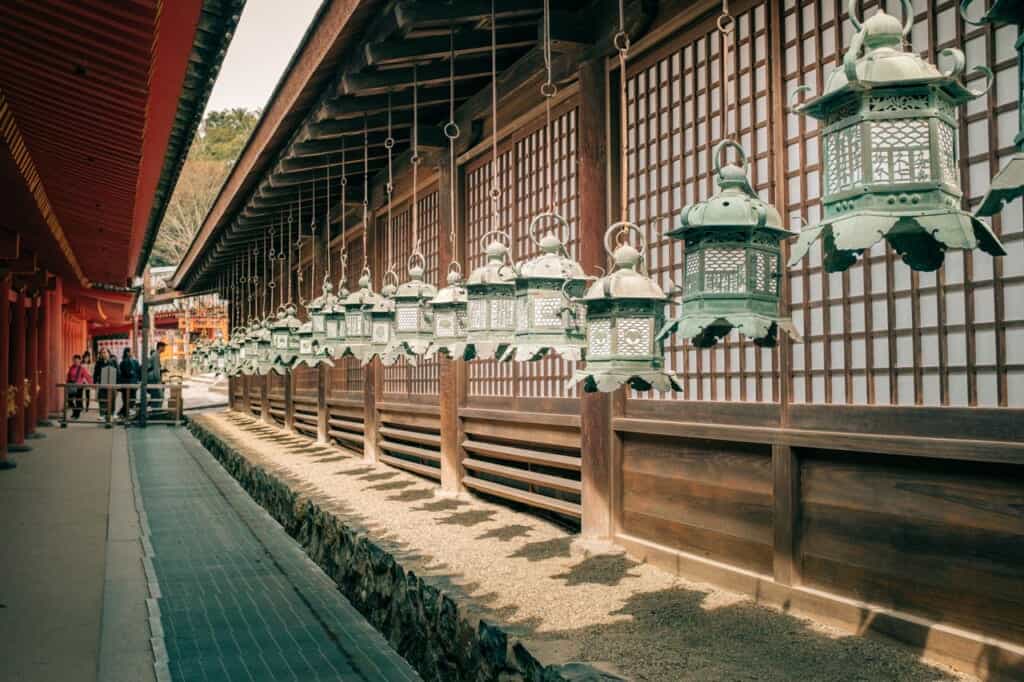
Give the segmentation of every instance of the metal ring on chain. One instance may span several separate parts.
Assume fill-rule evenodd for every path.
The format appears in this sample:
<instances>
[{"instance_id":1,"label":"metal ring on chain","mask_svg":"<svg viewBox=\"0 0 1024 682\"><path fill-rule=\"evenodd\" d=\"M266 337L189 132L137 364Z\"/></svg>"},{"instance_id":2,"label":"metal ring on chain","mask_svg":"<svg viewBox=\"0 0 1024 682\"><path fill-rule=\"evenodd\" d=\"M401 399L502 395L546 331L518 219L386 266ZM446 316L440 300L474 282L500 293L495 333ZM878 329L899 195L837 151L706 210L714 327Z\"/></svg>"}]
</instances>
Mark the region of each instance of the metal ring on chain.
<instances>
[{"instance_id":1,"label":"metal ring on chain","mask_svg":"<svg viewBox=\"0 0 1024 682\"><path fill-rule=\"evenodd\" d=\"M492 200L492 201L496 201L501 195L501 190L495 187L490 190L489 194Z\"/></svg>"},{"instance_id":2,"label":"metal ring on chain","mask_svg":"<svg viewBox=\"0 0 1024 682\"><path fill-rule=\"evenodd\" d=\"M529 224L528 230L528 234L531 240L539 247L542 245L537 237L536 229L538 224L545 220L550 220L556 223L566 230L567 234L569 230L569 226L564 217L554 212L541 212L533 218Z\"/></svg>"},{"instance_id":3,"label":"metal ring on chain","mask_svg":"<svg viewBox=\"0 0 1024 682\"><path fill-rule=\"evenodd\" d=\"M418 154L413 154L410 158L410 163L415 166L420 164L422 160L421 156Z\"/></svg>"},{"instance_id":4,"label":"metal ring on chain","mask_svg":"<svg viewBox=\"0 0 1024 682\"><path fill-rule=\"evenodd\" d=\"M389 150L393 148L395 144L395 138L388 136L384 141L384 145L385 149L389 149Z\"/></svg>"},{"instance_id":5,"label":"metal ring on chain","mask_svg":"<svg viewBox=\"0 0 1024 682\"><path fill-rule=\"evenodd\" d=\"M504 237L506 241L506 245L509 251L511 251L512 243L512 238L507 232L500 230L489 230L482 235L479 242L482 250L486 251L486 247L485 240L491 235L495 235L499 237Z\"/></svg>"},{"instance_id":6,"label":"metal ring on chain","mask_svg":"<svg viewBox=\"0 0 1024 682\"><path fill-rule=\"evenodd\" d=\"M612 41L613 46L618 52L623 53L627 52L630 47L630 40L628 34L624 31L619 31L613 36Z\"/></svg>"},{"instance_id":7,"label":"metal ring on chain","mask_svg":"<svg viewBox=\"0 0 1024 682\"><path fill-rule=\"evenodd\" d=\"M724 34L731 34L735 29L735 19L731 14L723 13L717 19L716 24L719 31Z\"/></svg>"},{"instance_id":8,"label":"metal ring on chain","mask_svg":"<svg viewBox=\"0 0 1024 682\"><path fill-rule=\"evenodd\" d=\"M547 98L551 98L555 96L558 92L558 88L556 84L550 81L547 81L541 85L540 89L541 95Z\"/></svg>"},{"instance_id":9,"label":"metal ring on chain","mask_svg":"<svg viewBox=\"0 0 1024 682\"><path fill-rule=\"evenodd\" d=\"M458 125L454 121L450 121L445 124L443 130L443 134L450 140L457 139L460 135L460 129Z\"/></svg>"},{"instance_id":10,"label":"metal ring on chain","mask_svg":"<svg viewBox=\"0 0 1024 682\"><path fill-rule=\"evenodd\" d=\"M613 233L617 231L616 241L621 245L625 244L626 238L630 232L634 232L641 242L638 249L640 254L644 254L646 250L646 244L643 243L644 237L642 230L634 223L627 221L621 221L611 224L606 231L604 239L604 244L606 251L609 255L613 255L613 250L610 238Z\"/></svg>"}]
</instances>

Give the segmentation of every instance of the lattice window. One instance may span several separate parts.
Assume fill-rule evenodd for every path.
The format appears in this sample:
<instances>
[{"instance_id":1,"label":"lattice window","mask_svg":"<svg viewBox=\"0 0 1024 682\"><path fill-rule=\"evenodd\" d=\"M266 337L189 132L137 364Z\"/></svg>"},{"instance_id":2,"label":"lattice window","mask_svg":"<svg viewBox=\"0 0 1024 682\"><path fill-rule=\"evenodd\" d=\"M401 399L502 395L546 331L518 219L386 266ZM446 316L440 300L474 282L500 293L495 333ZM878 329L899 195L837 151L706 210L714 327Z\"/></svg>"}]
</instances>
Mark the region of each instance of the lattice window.
<instances>
[{"instance_id":1,"label":"lattice window","mask_svg":"<svg viewBox=\"0 0 1024 682\"><path fill-rule=\"evenodd\" d=\"M706 249L704 255L704 264L705 270L704 281L705 291L709 293L741 293L746 291L746 256L743 249L736 248L732 249Z\"/></svg>"},{"instance_id":2,"label":"lattice window","mask_svg":"<svg viewBox=\"0 0 1024 682\"><path fill-rule=\"evenodd\" d=\"M928 181L931 176L929 139L929 125L927 121L919 120L880 121L870 122L872 173L874 182L908 183Z\"/></svg>"},{"instance_id":3,"label":"lattice window","mask_svg":"<svg viewBox=\"0 0 1024 682\"><path fill-rule=\"evenodd\" d=\"M1024 221L1019 200L992 222L1011 255L999 260L982 253L947 252L944 268L934 273L912 273L892 251L879 244L849 271L837 275L822 272L820 246L786 276L794 320L806 343L792 346L792 402L816 403L1024 406ZM995 83L988 95L961 108L957 134L942 121L937 121L941 177L958 179L966 195L965 207L976 207L994 174L1013 151L1013 138L1017 131L1018 78L1014 45L1017 28L968 27L959 17L955 3L915 0L916 21L910 43L932 61L944 47L963 47L969 64L985 64L995 72ZM819 91L852 33L844 0L783 0L783 76L786 96L804 82ZM821 216L815 181L821 169L817 149L818 125L802 117L790 116L785 120L786 205L778 207L793 222L817 223ZM908 102L871 102L869 107L905 107ZM952 119L959 113L940 100L940 110ZM863 2L865 16L872 14L880 2ZM887 0L885 10L900 15L897 1ZM971 88L981 87L979 75L967 79Z\"/></svg>"},{"instance_id":4,"label":"lattice window","mask_svg":"<svg viewBox=\"0 0 1024 682\"><path fill-rule=\"evenodd\" d=\"M610 320L604 319L591 321L588 327L588 357L608 356L611 352L611 325Z\"/></svg>"},{"instance_id":5,"label":"lattice window","mask_svg":"<svg viewBox=\"0 0 1024 682\"><path fill-rule=\"evenodd\" d=\"M834 131L824 137L825 156L830 160L826 172L826 194L833 194L852 187L863 180L863 165L862 161L861 128L860 124L856 124Z\"/></svg>"},{"instance_id":6,"label":"lattice window","mask_svg":"<svg viewBox=\"0 0 1024 682\"><path fill-rule=\"evenodd\" d=\"M521 260L536 255L537 249L527 233L529 222L534 216L548 208L546 187L551 186L551 198L555 209L569 224L569 235L561 235L571 253L576 254L578 211L578 186L576 172L576 110L571 109L565 112L556 112L551 128L551 168L548 174L543 121L539 121L515 138L507 141L499 160L501 224L512 233L514 259ZM469 396L532 397L566 397L565 383L574 370L573 364L556 357L548 357L536 362L496 364L490 361L474 361L469 366ZM467 197L468 259L470 270L483 262L479 244L480 237L490 228L490 164L485 157L468 168L466 178ZM511 327L514 308L510 306L502 312ZM478 313L471 304L469 314L471 328Z\"/></svg>"},{"instance_id":7,"label":"lattice window","mask_svg":"<svg viewBox=\"0 0 1024 682\"><path fill-rule=\"evenodd\" d=\"M769 3L752 3L731 7L737 23L727 61L713 17L685 29L675 50L637 58L628 70L627 89L629 216L647 233L649 272L667 292L675 282L693 288L699 273L695 259L685 260L683 242L664 238L664 233L678 224L683 205L706 199L714 192L712 149L727 132L734 133L751 157L750 178L755 189L767 201L770 177L771 62L769 58ZM673 336L665 343L666 365L682 380L683 392L633 394L632 398L765 401L777 399L778 351L761 349L734 332L713 349L697 349ZM727 66L732 69L730 93L725 94L721 78ZM668 313L679 314L672 306Z\"/></svg>"},{"instance_id":8,"label":"lattice window","mask_svg":"<svg viewBox=\"0 0 1024 682\"><path fill-rule=\"evenodd\" d=\"M618 320L617 327L617 354L621 356L630 356L645 357L649 354L652 332L652 325L650 320L645 318L623 318Z\"/></svg>"}]
</instances>

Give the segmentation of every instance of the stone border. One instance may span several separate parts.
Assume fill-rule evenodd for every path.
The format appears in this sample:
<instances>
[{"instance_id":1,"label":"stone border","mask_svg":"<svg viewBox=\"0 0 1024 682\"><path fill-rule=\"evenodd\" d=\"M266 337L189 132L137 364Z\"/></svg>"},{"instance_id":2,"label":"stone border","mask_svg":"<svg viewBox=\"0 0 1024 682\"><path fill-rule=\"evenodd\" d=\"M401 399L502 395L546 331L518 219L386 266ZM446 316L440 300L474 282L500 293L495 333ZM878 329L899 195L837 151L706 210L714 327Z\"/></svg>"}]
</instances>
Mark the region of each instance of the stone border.
<instances>
[{"instance_id":1,"label":"stone border","mask_svg":"<svg viewBox=\"0 0 1024 682\"><path fill-rule=\"evenodd\" d=\"M350 602L426 680L456 681L525 680L532 682L576 682L621 679L580 664L545 666L516 638L499 626L472 615L472 604L459 604L460 597L447 592L429 576L419 576L403 567L392 553L367 533L321 507L308 495L295 491L304 486L284 472L256 464L194 420L189 420L187 427L253 499L269 513L335 583Z\"/></svg>"}]
</instances>

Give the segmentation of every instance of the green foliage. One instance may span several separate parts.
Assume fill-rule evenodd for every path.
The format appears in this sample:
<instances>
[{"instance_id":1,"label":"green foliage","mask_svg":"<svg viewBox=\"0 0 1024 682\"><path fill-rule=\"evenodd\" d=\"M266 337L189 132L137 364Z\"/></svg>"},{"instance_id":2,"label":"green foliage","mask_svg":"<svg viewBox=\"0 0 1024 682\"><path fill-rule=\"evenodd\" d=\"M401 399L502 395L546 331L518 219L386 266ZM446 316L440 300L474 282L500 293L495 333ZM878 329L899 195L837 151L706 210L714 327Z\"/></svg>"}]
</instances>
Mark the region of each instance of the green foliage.
<instances>
[{"instance_id":1,"label":"green foliage","mask_svg":"<svg viewBox=\"0 0 1024 682\"><path fill-rule=\"evenodd\" d=\"M260 116L260 111L240 108L208 112L192 144L167 209L149 260L151 266L176 265L184 255L209 210L230 170L246 143Z\"/></svg>"}]
</instances>

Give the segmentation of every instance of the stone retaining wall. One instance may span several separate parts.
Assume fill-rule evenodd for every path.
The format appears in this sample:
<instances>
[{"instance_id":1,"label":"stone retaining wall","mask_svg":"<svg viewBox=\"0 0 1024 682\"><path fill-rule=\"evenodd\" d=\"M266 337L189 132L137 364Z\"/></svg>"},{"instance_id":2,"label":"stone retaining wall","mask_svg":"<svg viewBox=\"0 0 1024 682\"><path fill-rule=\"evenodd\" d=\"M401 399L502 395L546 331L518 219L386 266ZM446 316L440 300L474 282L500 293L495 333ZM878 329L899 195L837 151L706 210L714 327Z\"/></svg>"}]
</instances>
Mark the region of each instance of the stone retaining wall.
<instances>
[{"instance_id":1,"label":"stone retaining wall","mask_svg":"<svg viewBox=\"0 0 1024 682\"><path fill-rule=\"evenodd\" d=\"M368 534L323 508L307 495L296 491L302 484L289 485L287 474L260 467L192 420L190 430L242 486L300 544L308 555L332 578L349 601L426 680L452 681L521 680L550 682L616 679L583 665L544 666L528 650L526 646L497 625L472 616L472 604L461 604L440 586L432 583L431 576L420 577L404 568L388 550Z\"/></svg>"}]
</instances>

